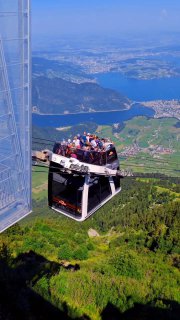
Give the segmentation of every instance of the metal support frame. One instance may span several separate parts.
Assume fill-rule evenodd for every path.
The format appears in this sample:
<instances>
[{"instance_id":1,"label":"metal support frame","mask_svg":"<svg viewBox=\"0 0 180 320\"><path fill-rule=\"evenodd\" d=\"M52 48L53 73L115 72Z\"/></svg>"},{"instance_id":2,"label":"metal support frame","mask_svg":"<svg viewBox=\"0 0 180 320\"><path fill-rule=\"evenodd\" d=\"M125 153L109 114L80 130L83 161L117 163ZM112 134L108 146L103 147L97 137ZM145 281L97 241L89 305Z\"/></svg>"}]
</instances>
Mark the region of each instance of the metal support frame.
<instances>
[{"instance_id":1,"label":"metal support frame","mask_svg":"<svg viewBox=\"0 0 180 320\"><path fill-rule=\"evenodd\" d=\"M31 71L30 58L31 54L30 49L30 0L14 0L16 11L10 12L3 9L8 5L8 0L5 3L0 0L0 122L0 213L0 232L1 232L31 212L31 93ZM15 21L15 25L12 25L12 31L6 37L6 23L8 28L8 19L12 14L16 17ZM5 19L5 29L1 29L1 19ZM14 47L18 48L17 52L13 53ZM14 30L17 30L17 34L14 37ZM12 46L16 41L16 46ZM4 129L1 124L4 123ZM18 81L18 87L16 84Z\"/></svg>"}]
</instances>

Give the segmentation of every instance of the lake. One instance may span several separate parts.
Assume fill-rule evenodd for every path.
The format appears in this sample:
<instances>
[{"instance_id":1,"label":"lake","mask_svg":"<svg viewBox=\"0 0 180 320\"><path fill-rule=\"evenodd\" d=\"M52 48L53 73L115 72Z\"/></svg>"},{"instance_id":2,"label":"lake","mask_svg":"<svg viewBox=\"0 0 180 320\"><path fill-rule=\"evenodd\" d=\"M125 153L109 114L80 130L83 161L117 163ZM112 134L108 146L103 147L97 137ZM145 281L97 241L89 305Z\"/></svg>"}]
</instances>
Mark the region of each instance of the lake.
<instances>
[{"instance_id":1,"label":"lake","mask_svg":"<svg viewBox=\"0 0 180 320\"><path fill-rule=\"evenodd\" d=\"M83 113L79 114L54 115L43 115L33 114L32 118L33 122L33 126L34 125L42 127L58 127L71 125L75 125L79 123L83 123L89 121L94 122L101 125L104 124L122 123L122 122L130 119L136 116L144 115L145 116L149 117L153 117L154 113L154 110L150 108L143 107L138 104L134 104L131 109L128 110L109 112Z\"/></svg>"},{"instance_id":2,"label":"lake","mask_svg":"<svg viewBox=\"0 0 180 320\"><path fill-rule=\"evenodd\" d=\"M103 87L113 89L127 96L131 99L135 101L156 100L161 99L163 100L180 99L180 78L176 77L145 80L139 80L128 78L123 75L119 73L103 73L94 75L98 83Z\"/></svg>"},{"instance_id":3,"label":"lake","mask_svg":"<svg viewBox=\"0 0 180 320\"><path fill-rule=\"evenodd\" d=\"M110 88L118 91L125 95L134 101L142 101L162 99L163 100L180 99L180 78L164 78L148 80L139 80L127 78L123 75L119 73L104 73L102 74L96 74L95 76L97 80L100 85L106 88ZM131 109L122 111L110 112L103 112L78 114L56 115L43 115L33 114L33 124L37 126L46 127L46 126L53 127L58 127L71 125L75 125L79 123L83 123L89 121L94 122L98 124L111 124L125 121L137 116L144 115L142 116L153 117L154 113L152 109L140 106L137 102Z\"/></svg>"}]
</instances>

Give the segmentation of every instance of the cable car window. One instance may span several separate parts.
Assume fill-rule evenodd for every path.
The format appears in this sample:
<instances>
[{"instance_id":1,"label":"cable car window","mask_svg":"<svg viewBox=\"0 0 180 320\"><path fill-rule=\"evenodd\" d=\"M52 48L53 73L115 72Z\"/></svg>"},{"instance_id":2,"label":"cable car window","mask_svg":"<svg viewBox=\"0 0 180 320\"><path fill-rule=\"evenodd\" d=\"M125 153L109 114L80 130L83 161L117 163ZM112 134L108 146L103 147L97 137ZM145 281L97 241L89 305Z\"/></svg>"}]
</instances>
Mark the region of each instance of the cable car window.
<instances>
[{"instance_id":1,"label":"cable car window","mask_svg":"<svg viewBox=\"0 0 180 320\"><path fill-rule=\"evenodd\" d=\"M102 165L106 165L106 161L107 163L106 158L106 152L102 151L101 154L101 163L100 164Z\"/></svg>"},{"instance_id":2,"label":"cable car window","mask_svg":"<svg viewBox=\"0 0 180 320\"><path fill-rule=\"evenodd\" d=\"M84 157L83 161L90 164L99 165L106 165L106 153L101 151L84 151Z\"/></svg>"},{"instance_id":3,"label":"cable car window","mask_svg":"<svg viewBox=\"0 0 180 320\"><path fill-rule=\"evenodd\" d=\"M55 143L53 149L53 153L58 154L60 154L61 147L60 143Z\"/></svg>"},{"instance_id":4,"label":"cable car window","mask_svg":"<svg viewBox=\"0 0 180 320\"><path fill-rule=\"evenodd\" d=\"M110 185L109 180L109 178L107 177L101 176L100 178L99 176L101 191L101 201L105 200L108 197L112 194Z\"/></svg>"},{"instance_id":5,"label":"cable car window","mask_svg":"<svg viewBox=\"0 0 180 320\"><path fill-rule=\"evenodd\" d=\"M88 150L76 149L76 152L77 158L79 161L91 164L98 165L105 165L106 163L106 154L105 152L97 151L99 152L95 151L91 150L91 151Z\"/></svg>"},{"instance_id":6,"label":"cable car window","mask_svg":"<svg viewBox=\"0 0 180 320\"><path fill-rule=\"evenodd\" d=\"M96 151L93 151L92 154L92 162L91 163L95 165L100 165L101 163L101 153Z\"/></svg>"},{"instance_id":7,"label":"cable car window","mask_svg":"<svg viewBox=\"0 0 180 320\"><path fill-rule=\"evenodd\" d=\"M66 212L69 213L76 215L80 215L81 213L81 208L82 194L84 182L84 177L81 177L76 175L72 175L62 174L53 173L52 184L52 205L56 207L58 208L56 209L61 209Z\"/></svg>"},{"instance_id":8,"label":"cable car window","mask_svg":"<svg viewBox=\"0 0 180 320\"><path fill-rule=\"evenodd\" d=\"M76 149L77 158L78 160L83 162L84 158L84 151L80 149Z\"/></svg>"},{"instance_id":9,"label":"cable car window","mask_svg":"<svg viewBox=\"0 0 180 320\"><path fill-rule=\"evenodd\" d=\"M111 149L107 151L107 164L111 164L113 161L117 160L117 154L115 148L111 148Z\"/></svg>"},{"instance_id":10,"label":"cable car window","mask_svg":"<svg viewBox=\"0 0 180 320\"><path fill-rule=\"evenodd\" d=\"M109 179L110 178L101 176L99 177L94 178L94 180L90 181L88 197L88 212L89 212L100 204L107 198L111 196L111 190L109 180Z\"/></svg>"},{"instance_id":11,"label":"cable car window","mask_svg":"<svg viewBox=\"0 0 180 320\"><path fill-rule=\"evenodd\" d=\"M120 177L118 177L114 176L113 179L115 187L115 191L116 190L120 188Z\"/></svg>"},{"instance_id":12,"label":"cable car window","mask_svg":"<svg viewBox=\"0 0 180 320\"><path fill-rule=\"evenodd\" d=\"M96 178L94 179L90 182L88 196L88 212L89 212L101 203L100 190L99 178Z\"/></svg>"},{"instance_id":13,"label":"cable car window","mask_svg":"<svg viewBox=\"0 0 180 320\"><path fill-rule=\"evenodd\" d=\"M67 146L60 143L55 143L53 149L53 153L64 156L66 156L67 150Z\"/></svg>"}]
</instances>

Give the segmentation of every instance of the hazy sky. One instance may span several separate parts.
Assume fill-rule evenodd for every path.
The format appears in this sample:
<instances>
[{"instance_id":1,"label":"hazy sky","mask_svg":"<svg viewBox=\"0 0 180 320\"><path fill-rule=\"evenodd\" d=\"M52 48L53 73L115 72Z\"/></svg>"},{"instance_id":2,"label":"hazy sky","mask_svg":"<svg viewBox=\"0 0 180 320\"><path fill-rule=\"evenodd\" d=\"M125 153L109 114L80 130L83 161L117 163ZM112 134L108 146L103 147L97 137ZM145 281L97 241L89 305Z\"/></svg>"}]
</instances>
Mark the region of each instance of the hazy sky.
<instances>
[{"instance_id":1,"label":"hazy sky","mask_svg":"<svg viewBox=\"0 0 180 320\"><path fill-rule=\"evenodd\" d=\"M159 32L176 31L180 31L180 0L32 0L32 13L33 35L46 35L79 34L102 34L106 35L132 33L147 32L152 31L152 33Z\"/></svg>"}]
</instances>

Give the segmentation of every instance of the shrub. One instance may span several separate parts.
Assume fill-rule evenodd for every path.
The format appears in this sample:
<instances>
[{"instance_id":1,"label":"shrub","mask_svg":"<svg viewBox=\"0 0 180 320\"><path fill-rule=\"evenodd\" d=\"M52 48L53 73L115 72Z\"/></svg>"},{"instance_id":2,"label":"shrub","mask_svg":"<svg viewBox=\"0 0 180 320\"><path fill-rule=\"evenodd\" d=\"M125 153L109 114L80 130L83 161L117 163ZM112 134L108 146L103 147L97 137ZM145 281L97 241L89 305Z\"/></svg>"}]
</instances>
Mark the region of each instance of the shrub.
<instances>
[{"instance_id":1,"label":"shrub","mask_svg":"<svg viewBox=\"0 0 180 320\"><path fill-rule=\"evenodd\" d=\"M143 276L143 272L142 268L141 263L138 258L137 254L133 252L118 252L120 253L115 253L110 259L109 261L110 263L114 268L116 274L118 275L125 276L137 279L141 279Z\"/></svg>"},{"instance_id":2,"label":"shrub","mask_svg":"<svg viewBox=\"0 0 180 320\"><path fill-rule=\"evenodd\" d=\"M58 258L64 260L68 260L73 259L73 254L72 250L69 245L68 242L67 244L63 244L60 248L59 252L58 253Z\"/></svg>"},{"instance_id":3,"label":"shrub","mask_svg":"<svg viewBox=\"0 0 180 320\"><path fill-rule=\"evenodd\" d=\"M74 251L74 259L81 260L86 260L88 257L88 251L86 247L80 247Z\"/></svg>"}]
</instances>

